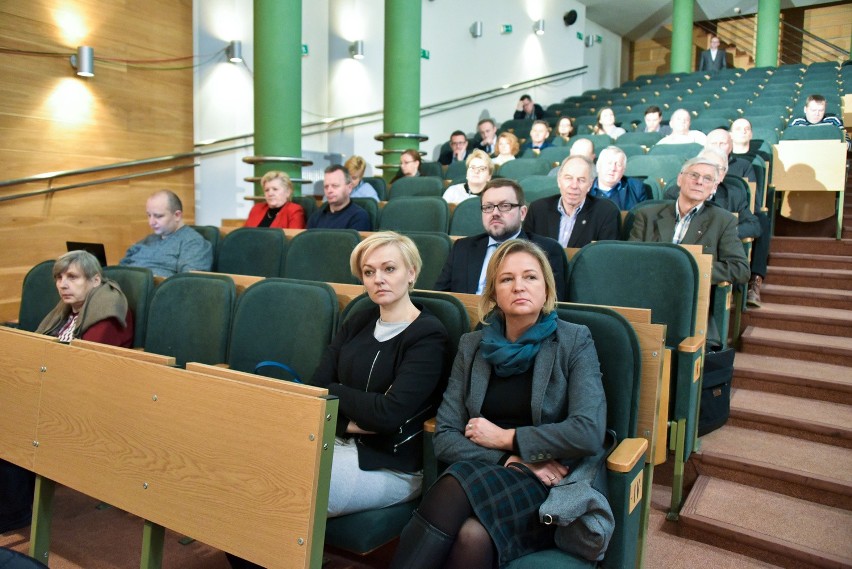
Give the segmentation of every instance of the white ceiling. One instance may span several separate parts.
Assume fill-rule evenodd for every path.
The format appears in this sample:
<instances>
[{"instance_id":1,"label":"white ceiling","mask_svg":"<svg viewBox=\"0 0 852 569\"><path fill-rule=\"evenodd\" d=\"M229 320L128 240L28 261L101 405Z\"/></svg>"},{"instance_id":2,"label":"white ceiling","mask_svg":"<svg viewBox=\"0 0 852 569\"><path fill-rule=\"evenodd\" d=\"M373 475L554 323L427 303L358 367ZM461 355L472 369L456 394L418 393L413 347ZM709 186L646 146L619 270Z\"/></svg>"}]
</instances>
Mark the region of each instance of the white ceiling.
<instances>
[{"instance_id":1,"label":"white ceiling","mask_svg":"<svg viewBox=\"0 0 852 569\"><path fill-rule=\"evenodd\" d=\"M652 37L661 26L671 23L673 1L669 0L579 0L587 7L586 18L629 40L635 40ZM695 22L736 17L735 7L740 9L740 15L750 15L757 12L757 0L696 0L694 18ZM833 3L825 0L781 0L781 9Z\"/></svg>"}]
</instances>

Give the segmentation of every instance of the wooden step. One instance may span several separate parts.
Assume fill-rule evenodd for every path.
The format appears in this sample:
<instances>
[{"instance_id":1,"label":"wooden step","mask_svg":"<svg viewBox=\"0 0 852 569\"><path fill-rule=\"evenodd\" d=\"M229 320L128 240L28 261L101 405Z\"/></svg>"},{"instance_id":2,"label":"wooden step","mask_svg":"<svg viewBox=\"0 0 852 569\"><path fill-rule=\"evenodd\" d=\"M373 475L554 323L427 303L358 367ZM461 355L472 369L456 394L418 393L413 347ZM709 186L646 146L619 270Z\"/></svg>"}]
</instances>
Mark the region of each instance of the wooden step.
<instances>
[{"instance_id":1,"label":"wooden step","mask_svg":"<svg viewBox=\"0 0 852 569\"><path fill-rule=\"evenodd\" d=\"M769 266L767 271L766 280L775 284L804 287L831 288L846 290L852 290L852 270L809 268Z\"/></svg>"},{"instance_id":2,"label":"wooden step","mask_svg":"<svg viewBox=\"0 0 852 569\"><path fill-rule=\"evenodd\" d=\"M785 435L816 442L848 448L852 448L852 406L837 403L745 389L733 389L731 400L731 425Z\"/></svg>"},{"instance_id":3,"label":"wooden step","mask_svg":"<svg viewBox=\"0 0 852 569\"><path fill-rule=\"evenodd\" d=\"M849 367L739 352L735 355L733 387L827 401L848 405L852 405L852 371Z\"/></svg>"},{"instance_id":4,"label":"wooden step","mask_svg":"<svg viewBox=\"0 0 852 569\"><path fill-rule=\"evenodd\" d=\"M694 456L698 473L726 479L834 507L852 511L852 449L802 439L785 435L727 424L720 429L701 437L698 451Z\"/></svg>"},{"instance_id":5,"label":"wooden step","mask_svg":"<svg viewBox=\"0 0 852 569\"><path fill-rule=\"evenodd\" d=\"M849 529L852 525L852 512L817 504L768 491L700 475L681 511L680 523L692 538L700 540L709 539L718 542L719 538L727 538L746 548L755 557L786 567L849 567L852 556L852 542L849 538Z\"/></svg>"},{"instance_id":6,"label":"wooden step","mask_svg":"<svg viewBox=\"0 0 852 569\"><path fill-rule=\"evenodd\" d=\"M848 338L770 329L748 326L741 336L743 352L783 358L790 358L846 366L852 366L852 339Z\"/></svg>"},{"instance_id":7,"label":"wooden step","mask_svg":"<svg viewBox=\"0 0 852 569\"><path fill-rule=\"evenodd\" d=\"M782 252L772 253L769 261L772 266L819 268L848 270L852 270L852 256L828 255L804 253Z\"/></svg>"},{"instance_id":8,"label":"wooden step","mask_svg":"<svg viewBox=\"0 0 852 569\"><path fill-rule=\"evenodd\" d=\"M779 304L793 304L803 306L813 306L825 308L834 308L846 310L852 310L852 291L846 290L789 286L771 283L764 280L761 290L761 301Z\"/></svg>"},{"instance_id":9,"label":"wooden step","mask_svg":"<svg viewBox=\"0 0 852 569\"><path fill-rule=\"evenodd\" d=\"M805 253L819 255L835 255L848 256L852 255L852 239L843 239L839 240L827 237L806 237L772 236L770 248L771 254L778 252Z\"/></svg>"},{"instance_id":10,"label":"wooden step","mask_svg":"<svg viewBox=\"0 0 852 569\"><path fill-rule=\"evenodd\" d=\"M834 336L852 337L852 311L839 309L792 305L763 302L761 308L749 309L743 316L743 323L747 326L756 326L782 330L786 330Z\"/></svg>"}]
</instances>

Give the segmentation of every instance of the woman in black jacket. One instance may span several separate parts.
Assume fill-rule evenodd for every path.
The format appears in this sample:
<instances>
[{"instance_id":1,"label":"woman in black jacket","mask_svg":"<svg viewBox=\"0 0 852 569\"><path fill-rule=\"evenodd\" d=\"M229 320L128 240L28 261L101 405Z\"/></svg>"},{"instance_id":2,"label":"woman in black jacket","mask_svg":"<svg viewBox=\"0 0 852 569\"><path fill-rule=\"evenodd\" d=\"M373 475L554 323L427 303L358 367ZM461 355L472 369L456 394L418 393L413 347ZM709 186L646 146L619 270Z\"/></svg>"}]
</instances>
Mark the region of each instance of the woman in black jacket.
<instances>
[{"instance_id":1,"label":"woman in black jacket","mask_svg":"<svg viewBox=\"0 0 852 569\"><path fill-rule=\"evenodd\" d=\"M419 496L422 477L422 423L433 415L444 387L448 368L448 335L441 321L413 303L409 295L422 264L416 245L407 237L391 232L381 232L365 239L353 251L350 261L352 273L363 281L367 293L376 306L356 313L346 320L333 340L313 378L314 385L328 388L329 394L339 396L339 408L328 511L330 517L387 506L411 500Z\"/></svg>"}]
</instances>

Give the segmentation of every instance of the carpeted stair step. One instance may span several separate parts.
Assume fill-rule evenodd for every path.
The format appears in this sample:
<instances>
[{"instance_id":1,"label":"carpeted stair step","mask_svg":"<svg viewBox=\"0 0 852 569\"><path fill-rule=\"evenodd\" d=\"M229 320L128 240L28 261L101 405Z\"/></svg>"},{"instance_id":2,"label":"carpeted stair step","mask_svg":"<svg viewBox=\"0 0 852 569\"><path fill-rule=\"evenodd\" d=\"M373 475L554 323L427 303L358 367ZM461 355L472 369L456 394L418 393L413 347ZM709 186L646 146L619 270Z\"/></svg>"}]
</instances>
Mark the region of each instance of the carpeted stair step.
<instances>
[{"instance_id":1,"label":"carpeted stair step","mask_svg":"<svg viewBox=\"0 0 852 569\"><path fill-rule=\"evenodd\" d=\"M826 255L820 254L780 252L771 254L771 265L776 266L810 268L820 268L831 269L852 270L852 256Z\"/></svg>"},{"instance_id":2,"label":"carpeted stair step","mask_svg":"<svg viewBox=\"0 0 852 569\"><path fill-rule=\"evenodd\" d=\"M848 405L852 405L852 368L842 366L739 352L735 355L733 385L736 389L745 389L827 401Z\"/></svg>"},{"instance_id":3,"label":"carpeted stair step","mask_svg":"<svg viewBox=\"0 0 852 569\"><path fill-rule=\"evenodd\" d=\"M848 239L843 239L839 240L828 237L803 237L773 236L771 240L770 251L770 260L772 254L780 252L801 253L820 255L831 255L852 256L852 240Z\"/></svg>"},{"instance_id":4,"label":"carpeted stair step","mask_svg":"<svg viewBox=\"0 0 852 569\"><path fill-rule=\"evenodd\" d=\"M852 450L845 448L774 433L739 427L732 424L727 424L720 429L701 437L699 450L693 457L699 474L710 475L838 508L852 510Z\"/></svg>"},{"instance_id":5,"label":"carpeted stair step","mask_svg":"<svg viewBox=\"0 0 852 569\"><path fill-rule=\"evenodd\" d=\"M791 286L826 288L832 288L844 290L852 290L852 270L812 268L781 267L769 265L766 281L776 284Z\"/></svg>"},{"instance_id":6,"label":"carpeted stair step","mask_svg":"<svg viewBox=\"0 0 852 569\"><path fill-rule=\"evenodd\" d=\"M741 351L748 353L826 363L844 366L852 366L852 338L840 337L780 330L749 326L743 333L741 337L742 346Z\"/></svg>"},{"instance_id":7,"label":"carpeted stair step","mask_svg":"<svg viewBox=\"0 0 852 569\"><path fill-rule=\"evenodd\" d=\"M852 406L832 402L813 400L785 395L744 389L732 389L730 425L780 434L850 449L852 445Z\"/></svg>"},{"instance_id":8,"label":"carpeted stair step","mask_svg":"<svg viewBox=\"0 0 852 569\"><path fill-rule=\"evenodd\" d=\"M852 562L852 541L849 537L849 529L852 525L852 512L812 503L776 493L706 476L699 476L681 511L680 520L684 532L695 539L718 541L721 536L739 545L754 557L786 567L849 567Z\"/></svg>"},{"instance_id":9,"label":"carpeted stair step","mask_svg":"<svg viewBox=\"0 0 852 569\"><path fill-rule=\"evenodd\" d=\"M812 306L826 308L834 308L846 310L852 310L852 291L839 289L817 288L790 286L770 283L765 281L761 288L761 301L778 304L791 304L803 306Z\"/></svg>"},{"instance_id":10,"label":"carpeted stair step","mask_svg":"<svg viewBox=\"0 0 852 569\"><path fill-rule=\"evenodd\" d=\"M839 309L792 305L788 304L776 304L765 302L757 309L749 309L743 316L743 322L745 326L753 326L834 336L852 337L852 311Z\"/></svg>"}]
</instances>

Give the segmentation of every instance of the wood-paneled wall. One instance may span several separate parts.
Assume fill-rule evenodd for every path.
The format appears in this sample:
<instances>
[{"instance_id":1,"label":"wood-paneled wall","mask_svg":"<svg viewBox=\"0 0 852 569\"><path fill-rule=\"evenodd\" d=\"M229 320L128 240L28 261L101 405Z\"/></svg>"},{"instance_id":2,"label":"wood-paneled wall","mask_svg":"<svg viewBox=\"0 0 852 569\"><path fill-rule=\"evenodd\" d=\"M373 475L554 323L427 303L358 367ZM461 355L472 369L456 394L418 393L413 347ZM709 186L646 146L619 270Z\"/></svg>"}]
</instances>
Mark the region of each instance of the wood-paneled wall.
<instances>
[{"instance_id":1,"label":"wood-paneled wall","mask_svg":"<svg viewBox=\"0 0 852 569\"><path fill-rule=\"evenodd\" d=\"M104 62L101 58L125 60L156 60L192 55L192 0L125 0L116 3L93 0L32 0L0 3L0 46L8 49L61 53L54 57L0 53L0 181L40 174L193 151L193 69L144 69L125 62ZM182 199L187 219L194 218L194 175L191 170L0 202L0 319L16 319L23 276L32 265L65 252L65 240L104 242L110 263L118 262L128 245L148 233L144 211L146 196L160 188L173 189ZM80 44L94 47L95 77L85 79L76 76L68 59ZM48 188L46 182L0 188L0 197ZM91 175L56 179L51 187L77 183L96 177ZM96 176L102 178L153 169L163 165L121 170ZM190 65L193 60L160 63L163 68Z\"/></svg>"}]
</instances>

